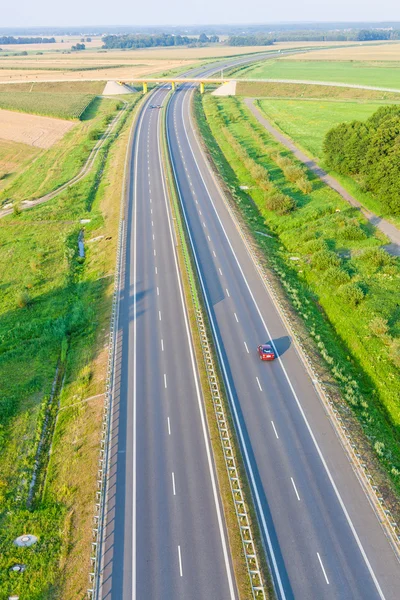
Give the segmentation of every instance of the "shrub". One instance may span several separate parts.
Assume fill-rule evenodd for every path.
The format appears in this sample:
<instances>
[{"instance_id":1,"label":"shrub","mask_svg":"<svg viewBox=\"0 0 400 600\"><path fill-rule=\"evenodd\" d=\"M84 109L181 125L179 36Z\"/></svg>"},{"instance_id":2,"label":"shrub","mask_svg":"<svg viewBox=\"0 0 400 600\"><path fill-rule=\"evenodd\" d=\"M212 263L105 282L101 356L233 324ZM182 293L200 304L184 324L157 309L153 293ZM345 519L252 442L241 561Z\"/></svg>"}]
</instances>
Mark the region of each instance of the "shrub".
<instances>
[{"instance_id":1,"label":"shrub","mask_svg":"<svg viewBox=\"0 0 400 600\"><path fill-rule=\"evenodd\" d=\"M357 306L361 303L364 298L364 293L360 286L357 283L351 282L341 286L340 285L339 292L345 303L353 307Z\"/></svg>"},{"instance_id":2,"label":"shrub","mask_svg":"<svg viewBox=\"0 0 400 600\"><path fill-rule=\"evenodd\" d=\"M282 170L288 168L286 167L292 166L292 161L286 156L284 156L279 153L275 155L274 154L273 159Z\"/></svg>"},{"instance_id":3,"label":"shrub","mask_svg":"<svg viewBox=\"0 0 400 600\"><path fill-rule=\"evenodd\" d=\"M363 253L360 258L371 270L375 271L382 267L392 265L393 260L385 251L380 248L370 248Z\"/></svg>"},{"instance_id":4,"label":"shrub","mask_svg":"<svg viewBox=\"0 0 400 600\"><path fill-rule=\"evenodd\" d=\"M266 195L265 200L267 209L276 211L279 215L287 214L295 209L296 205L294 200L288 196L278 191L274 191Z\"/></svg>"},{"instance_id":5,"label":"shrub","mask_svg":"<svg viewBox=\"0 0 400 600\"><path fill-rule=\"evenodd\" d=\"M359 225L355 223L347 223L343 228L338 231L340 238L347 240L361 240L366 238L365 232L361 229Z\"/></svg>"},{"instance_id":6,"label":"shrub","mask_svg":"<svg viewBox=\"0 0 400 600\"><path fill-rule=\"evenodd\" d=\"M333 266L328 268L325 274L325 280L330 284L336 286L340 286L345 284L349 282L350 278L349 274L338 266Z\"/></svg>"},{"instance_id":7,"label":"shrub","mask_svg":"<svg viewBox=\"0 0 400 600\"><path fill-rule=\"evenodd\" d=\"M392 362L398 367L400 367L400 339L393 339L390 345L389 350L389 355Z\"/></svg>"},{"instance_id":8,"label":"shrub","mask_svg":"<svg viewBox=\"0 0 400 600\"><path fill-rule=\"evenodd\" d=\"M302 250L307 254L313 254L319 251L323 250L327 250L327 246L325 241L321 238L314 238L304 244L303 243Z\"/></svg>"},{"instance_id":9,"label":"shrub","mask_svg":"<svg viewBox=\"0 0 400 600\"><path fill-rule=\"evenodd\" d=\"M24 308L29 306L32 302L31 298L28 292L28 291L25 290L19 293L17 300L17 303L20 308Z\"/></svg>"},{"instance_id":10,"label":"shrub","mask_svg":"<svg viewBox=\"0 0 400 600\"><path fill-rule=\"evenodd\" d=\"M340 260L335 253L326 249L324 249L315 253L312 257L311 261L312 267L318 270L322 271L326 270L331 267L336 267L340 265Z\"/></svg>"},{"instance_id":11,"label":"shrub","mask_svg":"<svg viewBox=\"0 0 400 600\"><path fill-rule=\"evenodd\" d=\"M300 191L304 193L304 194L308 194L312 192L313 187L311 181L304 175L296 181L296 184Z\"/></svg>"},{"instance_id":12,"label":"shrub","mask_svg":"<svg viewBox=\"0 0 400 600\"><path fill-rule=\"evenodd\" d=\"M88 136L89 139L92 140L97 140L101 137L102 133L99 129L94 129L92 130L91 130Z\"/></svg>"},{"instance_id":13,"label":"shrub","mask_svg":"<svg viewBox=\"0 0 400 600\"><path fill-rule=\"evenodd\" d=\"M375 316L371 321L369 325L370 327L371 332L377 337L385 337L388 333L388 325L387 320L380 316Z\"/></svg>"},{"instance_id":14,"label":"shrub","mask_svg":"<svg viewBox=\"0 0 400 600\"><path fill-rule=\"evenodd\" d=\"M283 169L284 171L285 176L291 183L295 183L296 182L300 179L304 177L304 172L302 168L298 166L294 165L289 165Z\"/></svg>"}]
</instances>

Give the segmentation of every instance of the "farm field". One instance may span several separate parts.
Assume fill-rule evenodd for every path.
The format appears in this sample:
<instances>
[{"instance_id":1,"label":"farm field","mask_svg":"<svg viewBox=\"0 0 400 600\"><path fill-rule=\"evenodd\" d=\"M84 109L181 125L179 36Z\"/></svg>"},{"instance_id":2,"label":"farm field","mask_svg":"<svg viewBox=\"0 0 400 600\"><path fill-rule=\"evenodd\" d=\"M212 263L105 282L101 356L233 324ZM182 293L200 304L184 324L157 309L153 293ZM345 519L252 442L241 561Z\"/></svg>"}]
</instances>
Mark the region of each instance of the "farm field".
<instances>
[{"instance_id":1,"label":"farm field","mask_svg":"<svg viewBox=\"0 0 400 600\"><path fill-rule=\"evenodd\" d=\"M64 135L74 127L75 123L69 121L47 117L18 113L0 109L0 135L2 139L26 144L40 148L49 148L62 139Z\"/></svg>"},{"instance_id":2,"label":"farm field","mask_svg":"<svg viewBox=\"0 0 400 600\"><path fill-rule=\"evenodd\" d=\"M132 78L161 73L175 69L185 69L190 66L194 66L202 61L246 54L256 54L260 52L283 50L292 48L335 47L334 43L289 42L275 44L272 48L213 46L198 48L153 48L133 50L111 50L91 49L80 52L65 54L59 50L47 51L39 56L31 53L27 56L5 56L0 53L0 83L12 81L48 81L82 79L119 79L128 81Z\"/></svg>"},{"instance_id":3,"label":"farm field","mask_svg":"<svg viewBox=\"0 0 400 600\"><path fill-rule=\"evenodd\" d=\"M107 359L107 337L111 304L123 169L127 138L133 114L132 110L124 113L114 137L108 139L97 157L93 171L78 183L47 203L20 214L11 215L0 220L0 347L1 351L0 372L0 497L2 509L0 551L0 596L5 598L14 595L35 600L58 597L68 600L83 598L86 593L90 563L89 557L96 485L96 477ZM29 492L38 442L46 414L49 425L40 457L40 467L33 493ZM39 541L27 559L26 548L17 549L12 542L20 532L28 531L38 536ZM100 112L100 119L115 109L115 101L103 100L92 108L92 121ZM85 258L83 262L77 255L78 236L83 227L80 219L85 219ZM11 563L28 561L29 567L23 577L16 578L9 568ZM57 381L59 396L49 402L53 381ZM131 97L133 111L139 96ZM55 421L58 401L62 410ZM81 401L93 396L94 400L77 405Z\"/></svg>"},{"instance_id":4,"label":"farm field","mask_svg":"<svg viewBox=\"0 0 400 600\"><path fill-rule=\"evenodd\" d=\"M309 60L293 60L281 59L264 61L252 66L244 68L234 74L239 78L272 79L281 79L314 81L348 83L354 85L364 85L394 89L400 89L400 62L374 64L372 65L359 61L312 61L313 52L308 55Z\"/></svg>"},{"instance_id":5,"label":"farm field","mask_svg":"<svg viewBox=\"0 0 400 600\"><path fill-rule=\"evenodd\" d=\"M381 233L370 227L360 213L351 207L335 192L306 170L258 124L241 100L236 98L224 99L207 96L196 98L196 115L203 135L219 170L232 193L238 209L251 231L270 269L277 275L292 305L318 347L320 356L371 441L376 461L380 460L396 487L400 492L400 438L397 432L400 421L400 409L397 401L400 393L399 361L397 351L400 338L400 314L398 304L400 273L399 260L390 256L378 247L385 241ZM243 185L249 186L249 194L239 188ZM257 232L266 232L271 237L260 237Z\"/></svg>"},{"instance_id":6,"label":"farm field","mask_svg":"<svg viewBox=\"0 0 400 600\"><path fill-rule=\"evenodd\" d=\"M27 167L29 163L33 162L42 151L38 148L33 147L25 143L20 143L0 138L0 192L5 186L9 184L13 177L20 171Z\"/></svg>"},{"instance_id":7,"label":"farm field","mask_svg":"<svg viewBox=\"0 0 400 600\"><path fill-rule=\"evenodd\" d=\"M6 109L28 113L56 117L60 119L79 119L95 97L89 94L68 94L41 92L29 92L18 91L18 93L11 91L7 91L3 92L0 86L0 109Z\"/></svg>"}]
</instances>

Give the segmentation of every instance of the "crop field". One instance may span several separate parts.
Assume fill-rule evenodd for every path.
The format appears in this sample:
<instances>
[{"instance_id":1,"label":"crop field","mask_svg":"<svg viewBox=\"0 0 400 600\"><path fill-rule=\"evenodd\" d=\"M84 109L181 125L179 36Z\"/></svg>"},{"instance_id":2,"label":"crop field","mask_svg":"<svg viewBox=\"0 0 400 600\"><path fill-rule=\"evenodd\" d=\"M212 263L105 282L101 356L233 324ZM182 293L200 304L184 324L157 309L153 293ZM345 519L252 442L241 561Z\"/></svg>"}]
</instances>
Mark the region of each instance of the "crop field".
<instances>
[{"instance_id":1,"label":"crop field","mask_svg":"<svg viewBox=\"0 0 400 600\"><path fill-rule=\"evenodd\" d=\"M20 143L0 138L0 191L7 185L17 173L27 167L29 163L33 162L41 152L39 148L36 148L24 143Z\"/></svg>"},{"instance_id":2,"label":"crop field","mask_svg":"<svg viewBox=\"0 0 400 600\"><path fill-rule=\"evenodd\" d=\"M400 63L384 63L372 65L359 61L312 61L313 52L308 55L309 60L295 60L281 59L264 61L252 66L241 69L234 75L240 78L305 80L310 81L334 82L381 87L400 90Z\"/></svg>"},{"instance_id":3,"label":"crop field","mask_svg":"<svg viewBox=\"0 0 400 600\"><path fill-rule=\"evenodd\" d=\"M57 597L72 600L85 597L90 566L91 525L93 521L102 408L107 356L105 334L109 323L122 178L128 128L133 113L126 111L113 138L109 138L96 160L94 170L84 179L49 202L33 209L0 219L0 398L0 514L2 534L0 541L0 598L16 595L31 600L43 600ZM50 422L40 459L40 467L33 494L29 493L36 451L46 414ZM13 541L22 531L38 536L38 543L32 548L16 548ZM102 100L92 110L92 119L115 111L116 101ZM85 219L85 261L77 256L77 241L81 228L80 219ZM28 568L22 577L10 572L10 565L22 561ZM59 395L50 403L50 392L57 373ZM131 98L132 108L139 99L137 95ZM55 420L58 404L62 410Z\"/></svg>"},{"instance_id":4,"label":"crop field","mask_svg":"<svg viewBox=\"0 0 400 600\"><path fill-rule=\"evenodd\" d=\"M74 127L74 122L28 114L18 113L0 109L0 134L2 139L19 142L40 148L49 148L62 139L64 135Z\"/></svg>"},{"instance_id":5,"label":"crop field","mask_svg":"<svg viewBox=\"0 0 400 600\"><path fill-rule=\"evenodd\" d=\"M320 84L298 84L283 82L249 82L238 80L236 87L236 95L240 96L251 97L290 98L306 99L347 100L375 100L388 102L400 102L400 92L386 92L375 90L347 87L328 86Z\"/></svg>"},{"instance_id":6,"label":"crop field","mask_svg":"<svg viewBox=\"0 0 400 600\"><path fill-rule=\"evenodd\" d=\"M398 401L400 390L400 363L398 351L400 343L400 314L398 304L400 273L399 260L389 256L379 247L385 241L383 236L368 225L363 216L301 165L262 128L239 99L217 99L208 95L195 101L197 118L215 162L233 193L234 199L269 266L277 275L291 302L320 351L321 357L371 441L376 457L386 469L395 485L400 491L400 409ZM244 184L251 190L248 194L239 188ZM271 237L258 237L258 231L268 233Z\"/></svg>"},{"instance_id":7,"label":"crop field","mask_svg":"<svg viewBox=\"0 0 400 600\"><path fill-rule=\"evenodd\" d=\"M32 93L19 91L18 93L9 91L3 92L0 87L0 109L6 109L41 115L56 117L60 119L79 119L95 97L89 94L68 94L41 92Z\"/></svg>"}]
</instances>

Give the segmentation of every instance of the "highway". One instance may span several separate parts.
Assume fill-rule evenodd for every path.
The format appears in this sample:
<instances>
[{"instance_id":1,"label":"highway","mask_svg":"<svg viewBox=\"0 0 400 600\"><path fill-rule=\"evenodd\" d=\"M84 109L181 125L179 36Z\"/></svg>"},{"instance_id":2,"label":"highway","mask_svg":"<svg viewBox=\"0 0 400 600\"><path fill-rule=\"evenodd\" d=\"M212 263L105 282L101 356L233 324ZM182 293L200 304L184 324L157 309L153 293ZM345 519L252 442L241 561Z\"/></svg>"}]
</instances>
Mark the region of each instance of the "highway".
<instances>
[{"instance_id":1,"label":"highway","mask_svg":"<svg viewBox=\"0 0 400 600\"><path fill-rule=\"evenodd\" d=\"M161 102L166 93L162 89L149 98L138 123L130 167L126 225L126 249L119 304L118 375L114 398L106 529L102 570L101 598L110 600L141 599L194 599L233 600L237 597L212 457L178 268L174 237L162 173L159 143L159 111L147 108L150 102Z\"/></svg>"},{"instance_id":2,"label":"highway","mask_svg":"<svg viewBox=\"0 0 400 600\"><path fill-rule=\"evenodd\" d=\"M118 312L115 385L113 391L109 468L105 510L105 527L101 540L101 564L96 587L96 597L106 600L145 599L237 600L237 593L208 434L177 262L174 235L162 170L160 148L160 111L149 107L165 100L168 90L161 88L150 95L140 114L133 139L129 162L121 279L118 302ZM251 56L230 60L229 65L250 62ZM204 73L204 67L187 74ZM217 66L227 66L226 60Z\"/></svg>"},{"instance_id":3,"label":"highway","mask_svg":"<svg viewBox=\"0 0 400 600\"><path fill-rule=\"evenodd\" d=\"M317 600L325 599L346 600L398 599L400 592L400 566L369 502L362 489L301 360L249 254L232 216L202 154L190 113L191 86L187 85L172 96L167 113L167 129L171 155L184 213L207 306L230 401L249 476L278 597L282 599ZM271 340L275 345L280 358L272 363L260 363L256 351L257 344Z\"/></svg>"}]
</instances>

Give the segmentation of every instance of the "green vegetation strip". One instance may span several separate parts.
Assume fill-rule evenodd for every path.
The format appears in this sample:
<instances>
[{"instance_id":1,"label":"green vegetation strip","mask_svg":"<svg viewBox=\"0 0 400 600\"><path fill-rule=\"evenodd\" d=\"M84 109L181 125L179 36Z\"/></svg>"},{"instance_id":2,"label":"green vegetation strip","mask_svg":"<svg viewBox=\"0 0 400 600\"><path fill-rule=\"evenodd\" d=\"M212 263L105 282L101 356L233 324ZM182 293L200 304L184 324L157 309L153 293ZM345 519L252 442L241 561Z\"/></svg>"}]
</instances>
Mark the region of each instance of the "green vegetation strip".
<instances>
[{"instance_id":1,"label":"green vegetation strip","mask_svg":"<svg viewBox=\"0 0 400 600\"><path fill-rule=\"evenodd\" d=\"M400 439L397 431L400 419L398 401L400 390L398 347L400 330L400 314L398 304L400 272L398 261L379 248L382 242L357 211L348 206L339 196L306 171L265 132L238 99L216 99L207 95L203 101L197 96L195 103L198 124L216 166L230 190L236 206L249 229L253 233L256 245L269 269L277 275L293 307L315 343L327 369L362 427L375 451L371 460L381 464L390 476L393 486L400 492ZM312 188L303 192L299 183L304 176ZM239 188L243 184L250 188L249 194Z\"/></svg>"},{"instance_id":2,"label":"green vegetation strip","mask_svg":"<svg viewBox=\"0 0 400 600\"><path fill-rule=\"evenodd\" d=\"M5 217L0 223L0 276L2 284L0 299L0 495L0 590L5 599L14 594L33 600L61 597L66 600L82 597L89 566L92 511L96 482L102 401L106 361L104 333L109 321L115 250L114 236L118 220L118 200L122 178L118 150L126 139L127 123L132 114L136 97L118 127L97 156L93 170L87 177L46 204L15 216ZM44 421L47 415L57 365L61 366L65 381L53 400L47 432L39 455L40 469L33 493L30 511L26 508L31 480ZM38 536L38 543L30 548L17 548L12 540L26 532ZM84 219L85 259L78 257L78 239ZM15 563L27 564L24 574L9 571ZM59 403L62 408L54 431L54 421ZM90 397L96 398L90 402L79 402Z\"/></svg>"},{"instance_id":3,"label":"green vegetation strip","mask_svg":"<svg viewBox=\"0 0 400 600\"><path fill-rule=\"evenodd\" d=\"M164 168L170 200L174 216L174 224L179 242L177 248L180 267L197 363L199 368L200 377L206 412L209 431L218 478L219 487L226 521L235 575L240 597L271 600L275 598L253 505L250 500L251 494L240 452L227 400L224 394L219 393L224 388L221 384L222 376L218 370L216 374L218 382L214 384L219 390L212 389L209 378L209 369L204 352L204 338L207 338L206 344L213 356L213 367L218 364L214 351L208 340L212 339L208 322L204 318L206 311L203 303L185 226L184 225L174 176L167 144L165 117L165 112L162 117L162 147ZM224 448L216 416L216 396L226 419L227 435L226 441L232 444L232 465L236 465L240 484L237 492L231 487ZM244 517L252 530L251 546L247 547L248 552L253 549L256 559L246 559L240 527L244 522L238 521L236 501L240 499L244 502L238 507L243 509ZM262 571L258 575L258 569L261 561Z\"/></svg>"}]
</instances>

